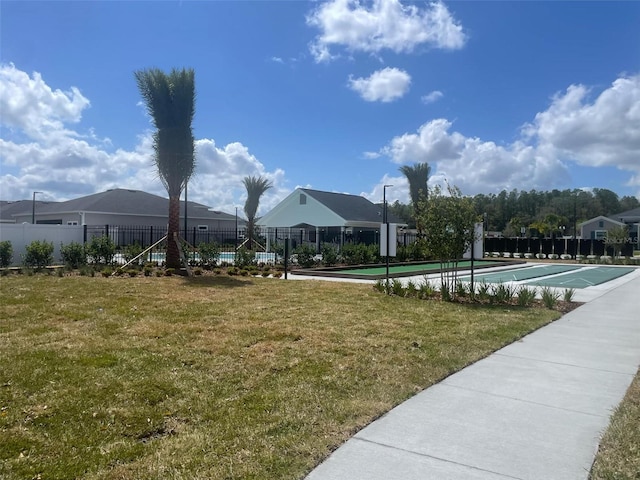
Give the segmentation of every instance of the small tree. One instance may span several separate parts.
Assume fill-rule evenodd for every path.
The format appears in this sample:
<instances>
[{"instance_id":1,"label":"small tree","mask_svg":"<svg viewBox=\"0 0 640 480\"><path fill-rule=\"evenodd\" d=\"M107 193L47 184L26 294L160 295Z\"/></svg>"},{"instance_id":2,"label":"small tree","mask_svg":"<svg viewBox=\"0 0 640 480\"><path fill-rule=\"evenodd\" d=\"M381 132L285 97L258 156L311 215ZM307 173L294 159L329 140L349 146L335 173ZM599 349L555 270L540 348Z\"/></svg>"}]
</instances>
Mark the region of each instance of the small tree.
<instances>
[{"instance_id":1,"label":"small tree","mask_svg":"<svg viewBox=\"0 0 640 480\"><path fill-rule=\"evenodd\" d=\"M26 246L26 252L23 257L23 261L26 266L33 267L40 269L50 265L53 261L53 255L54 247L52 242L35 240Z\"/></svg>"},{"instance_id":2,"label":"small tree","mask_svg":"<svg viewBox=\"0 0 640 480\"><path fill-rule=\"evenodd\" d=\"M11 242L8 240L0 241L0 267L5 268L11 265L13 254L13 250Z\"/></svg>"},{"instance_id":3,"label":"small tree","mask_svg":"<svg viewBox=\"0 0 640 480\"><path fill-rule=\"evenodd\" d=\"M422 220L425 226L425 237L424 242L430 253L440 261L442 292L447 292L453 300L456 294L457 270L459 261L470 247L475 238L475 223L478 218L474 208L473 200L469 197L463 197L459 189L448 185L445 196L438 185L429 192L429 208L422 211Z\"/></svg>"},{"instance_id":4,"label":"small tree","mask_svg":"<svg viewBox=\"0 0 640 480\"><path fill-rule=\"evenodd\" d=\"M272 184L267 178L260 176L256 177L252 176L248 176L243 178L243 183L246 189L247 197L244 207L244 211L247 217L248 248L253 249L254 244L256 214L258 209L261 196L269 189L272 188Z\"/></svg>"}]
</instances>

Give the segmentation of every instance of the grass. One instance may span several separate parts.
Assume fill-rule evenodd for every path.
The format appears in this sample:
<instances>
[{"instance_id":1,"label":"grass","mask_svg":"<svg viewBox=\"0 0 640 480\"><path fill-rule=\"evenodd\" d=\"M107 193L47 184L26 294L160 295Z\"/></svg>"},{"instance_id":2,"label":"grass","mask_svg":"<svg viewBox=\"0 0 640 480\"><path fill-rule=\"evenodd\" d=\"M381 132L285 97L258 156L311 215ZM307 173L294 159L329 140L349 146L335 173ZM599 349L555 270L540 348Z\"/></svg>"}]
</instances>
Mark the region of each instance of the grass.
<instances>
[{"instance_id":1,"label":"grass","mask_svg":"<svg viewBox=\"0 0 640 480\"><path fill-rule=\"evenodd\" d=\"M0 287L0 479L46 478L125 479L179 478L234 479L301 478L347 438L397 404L452 373L560 316L556 311L515 307L455 304L382 295L368 285L311 281L289 281L238 276L166 277L60 277L37 274L3 276Z\"/></svg>"},{"instance_id":2,"label":"grass","mask_svg":"<svg viewBox=\"0 0 640 480\"><path fill-rule=\"evenodd\" d=\"M596 459L591 471L590 480L627 480L640 478L640 418L640 369L623 399L623 400L614 413L609 426L600 444Z\"/></svg>"}]
</instances>

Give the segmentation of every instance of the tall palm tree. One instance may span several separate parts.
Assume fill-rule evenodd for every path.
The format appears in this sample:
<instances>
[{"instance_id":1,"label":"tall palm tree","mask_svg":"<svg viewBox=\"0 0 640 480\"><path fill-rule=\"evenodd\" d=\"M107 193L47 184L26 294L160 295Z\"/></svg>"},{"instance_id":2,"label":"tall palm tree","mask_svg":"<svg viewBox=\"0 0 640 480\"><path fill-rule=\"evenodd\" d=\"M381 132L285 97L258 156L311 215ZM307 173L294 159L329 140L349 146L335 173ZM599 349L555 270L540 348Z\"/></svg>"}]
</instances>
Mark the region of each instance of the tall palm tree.
<instances>
[{"instance_id":1,"label":"tall palm tree","mask_svg":"<svg viewBox=\"0 0 640 480\"><path fill-rule=\"evenodd\" d=\"M400 167L399 171L405 175L409 184L410 195L418 236L421 236L423 232L423 223L421 219L426 208L428 196L428 181L430 174L430 166L425 162L419 163L412 166L405 165Z\"/></svg>"},{"instance_id":2,"label":"tall palm tree","mask_svg":"<svg viewBox=\"0 0 640 480\"><path fill-rule=\"evenodd\" d=\"M261 176L248 176L243 178L243 183L246 189L247 197L244 207L244 211L247 218L248 242L249 248L252 248L256 214L258 209L260 198L272 185L268 179Z\"/></svg>"},{"instance_id":3,"label":"tall palm tree","mask_svg":"<svg viewBox=\"0 0 640 480\"><path fill-rule=\"evenodd\" d=\"M153 136L154 162L161 180L169 196L169 210L166 267L180 269L180 259L177 241L179 230L180 208L180 194L195 171L194 141L192 122L195 111L195 75L193 69L173 70L168 74L156 68L134 71L139 90L146 104L147 110L157 130Z\"/></svg>"}]
</instances>

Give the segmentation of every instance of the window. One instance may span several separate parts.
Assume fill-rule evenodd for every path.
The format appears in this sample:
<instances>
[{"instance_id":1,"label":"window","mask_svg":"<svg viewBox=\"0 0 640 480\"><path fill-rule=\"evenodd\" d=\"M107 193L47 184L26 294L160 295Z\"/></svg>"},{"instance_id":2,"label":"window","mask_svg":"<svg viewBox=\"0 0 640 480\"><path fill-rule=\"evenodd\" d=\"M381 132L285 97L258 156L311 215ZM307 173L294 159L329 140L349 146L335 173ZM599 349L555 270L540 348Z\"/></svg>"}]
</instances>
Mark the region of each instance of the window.
<instances>
[{"instance_id":1,"label":"window","mask_svg":"<svg viewBox=\"0 0 640 480\"><path fill-rule=\"evenodd\" d=\"M603 228L604 226L604 220L603 222L602 220L598 222L598 226L599 228Z\"/></svg>"},{"instance_id":2,"label":"window","mask_svg":"<svg viewBox=\"0 0 640 480\"><path fill-rule=\"evenodd\" d=\"M299 203L301 205L306 205L306 202L307 198L305 194L300 194Z\"/></svg>"},{"instance_id":3,"label":"window","mask_svg":"<svg viewBox=\"0 0 640 480\"><path fill-rule=\"evenodd\" d=\"M208 225L198 225L197 228L198 231L208 231Z\"/></svg>"},{"instance_id":4,"label":"window","mask_svg":"<svg viewBox=\"0 0 640 480\"><path fill-rule=\"evenodd\" d=\"M67 221L67 225L71 225L76 226L78 225L78 221Z\"/></svg>"},{"instance_id":5,"label":"window","mask_svg":"<svg viewBox=\"0 0 640 480\"><path fill-rule=\"evenodd\" d=\"M596 230L594 233L594 238L597 240L601 240L605 239L607 235L607 231L605 230Z\"/></svg>"}]
</instances>

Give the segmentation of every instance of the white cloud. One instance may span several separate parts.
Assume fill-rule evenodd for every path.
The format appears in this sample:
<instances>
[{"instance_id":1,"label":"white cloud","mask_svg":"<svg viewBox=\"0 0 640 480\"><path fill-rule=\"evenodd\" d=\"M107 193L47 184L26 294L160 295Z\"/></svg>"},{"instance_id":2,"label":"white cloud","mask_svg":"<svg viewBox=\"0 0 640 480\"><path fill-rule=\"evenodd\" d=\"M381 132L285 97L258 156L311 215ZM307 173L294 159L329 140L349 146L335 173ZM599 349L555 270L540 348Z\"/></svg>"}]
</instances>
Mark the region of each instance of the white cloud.
<instances>
[{"instance_id":1,"label":"white cloud","mask_svg":"<svg viewBox=\"0 0 640 480\"><path fill-rule=\"evenodd\" d=\"M17 128L23 131L31 138L42 138L55 132L69 134L63 127L63 123L76 123L80 121L84 109L90 106L89 100L83 96L77 87L71 87L70 91L64 92L58 89L52 90L43 80L40 74L35 71L31 77L26 73L17 69L13 64L1 64L0 69L0 111L2 111L2 124L11 128Z\"/></svg>"},{"instance_id":2,"label":"white cloud","mask_svg":"<svg viewBox=\"0 0 640 480\"><path fill-rule=\"evenodd\" d=\"M394 137L380 152L390 157L394 163L403 164L426 162L431 163L434 183L439 183L445 180L462 188L467 194L506 189L548 189L565 184L569 177L572 163L594 167L608 166L630 171L628 185L640 187L640 75L619 77L592 101L588 100L589 89L580 85L572 85L562 94L555 95L548 109L536 115L534 121L522 128L522 138L505 145L466 136L451 130L452 125L447 119L435 119L420 126L416 133L407 133Z\"/></svg>"},{"instance_id":3,"label":"white cloud","mask_svg":"<svg viewBox=\"0 0 640 480\"><path fill-rule=\"evenodd\" d=\"M433 103L437 101L441 98L442 98L444 94L440 91L438 90L434 90L428 94L421 97L421 101L426 105L427 104Z\"/></svg>"},{"instance_id":4,"label":"white cloud","mask_svg":"<svg viewBox=\"0 0 640 480\"><path fill-rule=\"evenodd\" d=\"M358 93L364 100L372 102L374 101L391 102L400 98L409 90L411 79L410 75L405 71L394 68L386 68L377 71L366 78L349 78L349 87Z\"/></svg>"},{"instance_id":5,"label":"white cloud","mask_svg":"<svg viewBox=\"0 0 640 480\"><path fill-rule=\"evenodd\" d=\"M310 45L310 50L317 62L328 61L336 57L329 49L333 46L342 46L351 52L361 51L374 54L386 49L396 52L410 52L420 45L426 45L444 49L459 49L465 44L465 37L461 25L457 23L443 3L433 2L422 8L415 5L404 5L398 0L374 0L370 2L354 0L333 0L321 4L307 16L307 24L319 29L320 33Z\"/></svg>"},{"instance_id":6,"label":"white cloud","mask_svg":"<svg viewBox=\"0 0 640 480\"><path fill-rule=\"evenodd\" d=\"M557 154L575 161L582 165L595 167L612 166L632 171L640 175L640 75L622 77L615 80L611 86L600 93L593 102L588 102L589 89L582 85L572 85L562 94L555 95L549 108L545 111L537 114L534 121L524 127L523 131L529 137L537 141L539 145L554 149Z\"/></svg>"},{"instance_id":7,"label":"white cloud","mask_svg":"<svg viewBox=\"0 0 640 480\"><path fill-rule=\"evenodd\" d=\"M69 124L76 124L81 127L83 109L89 106L89 101L74 87L68 92L53 89L46 84L39 73L34 73L32 78L12 65L1 65L0 70L0 108L3 113L0 124L11 129L8 136L0 137L0 190L3 200L29 199L35 189L44 192L42 199L64 200L113 188L130 188L167 196L152 161L152 136L150 130L139 135L136 147L131 151L112 147L110 139L100 139L91 128L86 128L88 135L69 128ZM262 214L287 195L283 170L267 171L263 164L241 143L237 142L218 148L213 139L198 139L196 143L197 172L189 184L188 200L196 201L217 209L233 212L235 206L243 207L245 193L242 178L248 175L264 175L273 182L274 188L265 193L258 213Z\"/></svg>"}]
</instances>

